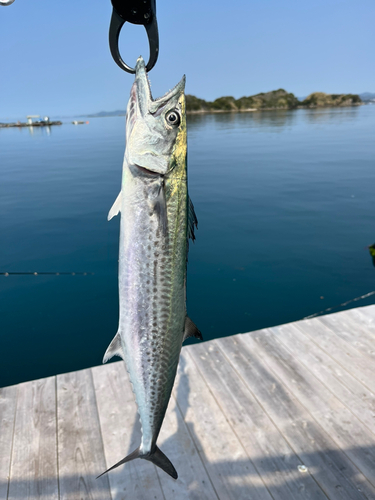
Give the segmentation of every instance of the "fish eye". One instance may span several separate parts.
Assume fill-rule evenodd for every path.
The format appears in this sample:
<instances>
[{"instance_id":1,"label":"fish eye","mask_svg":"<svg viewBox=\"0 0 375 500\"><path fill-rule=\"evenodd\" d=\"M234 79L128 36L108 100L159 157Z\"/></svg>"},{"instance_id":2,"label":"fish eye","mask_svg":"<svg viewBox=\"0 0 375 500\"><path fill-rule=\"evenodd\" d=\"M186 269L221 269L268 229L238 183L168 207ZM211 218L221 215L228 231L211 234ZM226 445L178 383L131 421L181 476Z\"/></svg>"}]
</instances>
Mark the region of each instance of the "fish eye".
<instances>
[{"instance_id":1,"label":"fish eye","mask_svg":"<svg viewBox=\"0 0 375 500\"><path fill-rule=\"evenodd\" d=\"M174 110L172 110L167 113L165 117L168 124L173 126L176 127L180 125L181 120L180 116L178 112Z\"/></svg>"}]
</instances>

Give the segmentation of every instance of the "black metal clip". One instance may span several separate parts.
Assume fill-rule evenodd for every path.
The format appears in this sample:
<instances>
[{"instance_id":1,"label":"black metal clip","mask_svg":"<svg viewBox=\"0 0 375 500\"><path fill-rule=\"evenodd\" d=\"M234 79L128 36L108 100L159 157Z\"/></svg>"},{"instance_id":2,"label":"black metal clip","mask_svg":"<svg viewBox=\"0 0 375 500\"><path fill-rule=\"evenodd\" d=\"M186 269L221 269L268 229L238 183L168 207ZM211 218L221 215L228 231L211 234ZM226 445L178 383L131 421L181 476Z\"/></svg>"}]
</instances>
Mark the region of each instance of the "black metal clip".
<instances>
[{"instance_id":1,"label":"black metal clip","mask_svg":"<svg viewBox=\"0 0 375 500\"><path fill-rule=\"evenodd\" d=\"M135 70L126 64L123 60L119 52L118 42L121 29L125 22L129 22L135 24L144 25L148 36L150 52L150 57L145 69L149 71L153 68L157 60L159 51L159 42L155 0L111 0L113 7L113 11L110 25L109 36L109 41L111 53L114 60L122 70L134 74Z\"/></svg>"}]
</instances>

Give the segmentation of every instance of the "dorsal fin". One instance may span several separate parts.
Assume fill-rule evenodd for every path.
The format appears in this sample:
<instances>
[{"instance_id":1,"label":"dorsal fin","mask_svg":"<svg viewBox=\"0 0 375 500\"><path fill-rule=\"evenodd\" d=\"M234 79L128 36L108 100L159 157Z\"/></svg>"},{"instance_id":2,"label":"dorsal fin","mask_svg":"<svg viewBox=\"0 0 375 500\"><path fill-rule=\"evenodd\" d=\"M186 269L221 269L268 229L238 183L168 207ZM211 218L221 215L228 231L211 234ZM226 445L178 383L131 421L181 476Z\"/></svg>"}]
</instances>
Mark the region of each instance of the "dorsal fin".
<instances>
[{"instance_id":1,"label":"dorsal fin","mask_svg":"<svg viewBox=\"0 0 375 500\"><path fill-rule=\"evenodd\" d=\"M187 316L186 315L185 324L185 329L184 334L183 341L190 337L194 337L200 340L203 340L202 334L192 320Z\"/></svg>"}]
</instances>

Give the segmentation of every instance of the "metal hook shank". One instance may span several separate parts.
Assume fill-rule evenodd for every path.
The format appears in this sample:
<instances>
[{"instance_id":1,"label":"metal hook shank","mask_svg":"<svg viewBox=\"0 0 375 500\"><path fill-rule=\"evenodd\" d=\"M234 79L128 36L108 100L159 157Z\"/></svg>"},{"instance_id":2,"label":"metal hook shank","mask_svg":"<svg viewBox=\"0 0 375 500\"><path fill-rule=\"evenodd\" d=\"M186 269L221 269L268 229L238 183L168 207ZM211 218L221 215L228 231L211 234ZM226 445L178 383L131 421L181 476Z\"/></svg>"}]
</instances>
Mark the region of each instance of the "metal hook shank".
<instances>
[{"instance_id":1,"label":"metal hook shank","mask_svg":"<svg viewBox=\"0 0 375 500\"><path fill-rule=\"evenodd\" d=\"M135 74L135 69L126 64L120 55L118 43L121 30L126 21L119 15L115 9L113 9L110 25L109 38L110 51L114 60L119 67L128 73ZM144 24L147 34L149 43L150 55L149 60L146 66L146 70L149 71L154 67L158 58L159 48L159 42L157 21L155 15L153 15L150 23Z\"/></svg>"}]
</instances>

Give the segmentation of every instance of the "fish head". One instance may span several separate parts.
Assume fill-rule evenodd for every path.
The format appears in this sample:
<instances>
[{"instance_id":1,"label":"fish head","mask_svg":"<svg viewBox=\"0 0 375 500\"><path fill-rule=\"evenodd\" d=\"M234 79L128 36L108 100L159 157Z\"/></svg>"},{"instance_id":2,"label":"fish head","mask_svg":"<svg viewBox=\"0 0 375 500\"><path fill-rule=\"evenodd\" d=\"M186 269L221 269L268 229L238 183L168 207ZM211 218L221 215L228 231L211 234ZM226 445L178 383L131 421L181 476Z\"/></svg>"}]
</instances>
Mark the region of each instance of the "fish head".
<instances>
[{"instance_id":1,"label":"fish head","mask_svg":"<svg viewBox=\"0 0 375 500\"><path fill-rule=\"evenodd\" d=\"M186 132L185 99L184 91L185 87L185 75L173 89L160 98L153 99L143 57L141 57L137 59L135 80L132 88L127 110L126 129L126 158L129 165L135 165L153 173L164 175L170 172L182 158L186 159Z\"/></svg>"}]
</instances>

